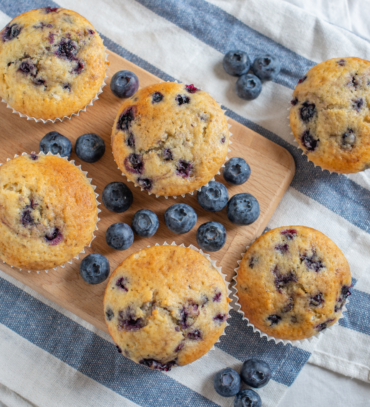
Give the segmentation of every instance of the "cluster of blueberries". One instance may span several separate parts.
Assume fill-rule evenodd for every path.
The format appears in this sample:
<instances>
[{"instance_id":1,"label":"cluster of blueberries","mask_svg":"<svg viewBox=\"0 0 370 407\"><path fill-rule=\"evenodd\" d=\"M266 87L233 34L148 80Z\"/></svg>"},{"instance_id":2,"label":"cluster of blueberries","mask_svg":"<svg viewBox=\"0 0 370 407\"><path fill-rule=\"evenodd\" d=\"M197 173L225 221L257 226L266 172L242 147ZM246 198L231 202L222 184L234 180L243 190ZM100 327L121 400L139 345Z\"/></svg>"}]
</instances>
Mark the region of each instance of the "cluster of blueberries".
<instances>
[{"instance_id":1,"label":"cluster of blueberries","mask_svg":"<svg viewBox=\"0 0 370 407\"><path fill-rule=\"evenodd\" d=\"M234 407L262 407L262 402L258 393L251 389L247 389L241 390L242 381L251 388L260 388L266 385L271 378L271 370L268 364L262 360L254 359L249 359L243 363L240 375L234 369L230 368L223 369L214 376L214 387L217 393L224 397L229 397L236 396L234 400Z\"/></svg>"},{"instance_id":2,"label":"cluster of blueberries","mask_svg":"<svg viewBox=\"0 0 370 407\"><path fill-rule=\"evenodd\" d=\"M223 67L228 74L239 77L236 83L236 92L239 97L246 100L252 100L258 97L262 90L262 81L274 80L280 72L281 66L277 58L271 55L261 55L256 57L252 63L247 53L240 50L232 50L225 55L223 61ZM248 73L250 71L253 73Z\"/></svg>"}]
</instances>

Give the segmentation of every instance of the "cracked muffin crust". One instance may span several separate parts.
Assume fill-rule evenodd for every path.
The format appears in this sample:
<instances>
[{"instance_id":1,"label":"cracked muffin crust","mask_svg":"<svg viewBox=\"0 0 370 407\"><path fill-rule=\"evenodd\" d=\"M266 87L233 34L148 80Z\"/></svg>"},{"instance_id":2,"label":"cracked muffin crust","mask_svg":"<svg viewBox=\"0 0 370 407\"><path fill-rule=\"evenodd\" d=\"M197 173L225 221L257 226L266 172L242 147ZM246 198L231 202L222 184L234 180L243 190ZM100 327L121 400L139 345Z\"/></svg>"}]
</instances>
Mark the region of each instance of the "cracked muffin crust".
<instances>
[{"instance_id":1,"label":"cracked muffin crust","mask_svg":"<svg viewBox=\"0 0 370 407\"><path fill-rule=\"evenodd\" d=\"M210 350L224 330L228 313L228 299L226 286L221 275L204 256L192 249L171 245L150 247L133 254L124 260L112 274L106 287L104 299L104 312L108 329L119 351L132 360L153 369L168 371L173 366L181 366L195 361Z\"/></svg>"},{"instance_id":2,"label":"cracked muffin crust","mask_svg":"<svg viewBox=\"0 0 370 407\"><path fill-rule=\"evenodd\" d=\"M91 24L83 17L73 11L60 8L47 8L32 10L15 17L0 33L0 96L13 108L21 113L37 119L52 120L73 114L84 108L95 96L103 84L107 67L105 59L105 50L102 40Z\"/></svg>"},{"instance_id":3,"label":"cracked muffin crust","mask_svg":"<svg viewBox=\"0 0 370 407\"><path fill-rule=\"evenodd\" d=\"M293 93L292 106L290 112L290 124L294 135L299 145L310 160L315 164L330 171L341 173L353 173L365 170L370 167L370 62L353 57L331 59L314 66L307 73L298 83Z\"/></svg>"},{"instance_id":4,"label":"cracked muffin crust","mask_svg":"<svg viewBox=\"0 0 370 407\"><path fill-rule=\"evenodd\" d=\"M340 318L346 298L350 295L351 279L350 269L347 261L340 249L327 237L317 230L302 226L289 226L274 229L267 232L258 238L248 249L242 259L236 280L237 295L243 312L250 322L261 331L275 338L290 340L301 340L312 336L332 325Z\"/></svg>"},{"instance_id":5,"label":"cracked muffin crust","mask_svg":"<svg viewBox=\"0 0 370 407\"><path fill-rule=\"evenodd\" d=\"M76 166L64 159L53 155L38 155L33 153L29 155L22 155L7 162L0 167L0 259L13 266L29 270L39 270L48 269L61 265L70 260L80 252L91 241L97 220L97 204L94 191L87 178Z\"/></svg>"},{"instance_id":6,"label":"cracked muffin crust","mask_svg":"<svg viewBox=\"0 0 370 407\"><path fill-rule=\"evenodd\" d=\"M133 182L141 188L157 195L166 196L171 196L189 193L208 183L217 173L224 162L228 151L229 135L227 120L221 109L214 99L205 92L191 85L162 82L139 90L136 94L121 105L113 126L112 135L112 146L114 158L120 170Z\"/></svg>"}]
</instances>

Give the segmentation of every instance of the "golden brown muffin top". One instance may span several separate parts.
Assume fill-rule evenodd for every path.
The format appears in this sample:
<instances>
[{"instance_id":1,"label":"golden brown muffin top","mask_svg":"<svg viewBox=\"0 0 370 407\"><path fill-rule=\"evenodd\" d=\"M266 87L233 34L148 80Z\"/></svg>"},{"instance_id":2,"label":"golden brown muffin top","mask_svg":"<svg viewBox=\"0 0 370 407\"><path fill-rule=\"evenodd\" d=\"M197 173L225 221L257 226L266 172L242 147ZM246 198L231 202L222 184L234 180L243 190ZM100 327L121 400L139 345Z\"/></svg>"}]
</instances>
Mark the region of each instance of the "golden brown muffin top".
<instances>
[{"instance_id":1,"label":"golden brown muffin top","mask_svg":"<svg viewBox=\"0 0 370 407\"><path fill-rule=\"evenodd\" d=\"M7 162L0 167L0 259L13 266L30 270L42 270L58 266L70 260L80 252L92 239L97 220L97 204L94 191L84 173L74 165L63 158L51 155L22 155Z\"/></svg>"},{"instance_id":2,"label":"golden brown muffin top","mask_svg":"<svg viewBox=\"0 0 370 407\"><path fill-rule=\"evenodd\" d=\"M292 107L290 113L290 122L293 133L299 145L313 163L331 171L342 173L354 173L367 169L370 164L370 116L369 112L370 98L370 62L359 58L351 57L344 58L334 58L318 64L309 70L305 76L298 83L293 93Z\"/></svg>"},{"instance_id":3,"label":"golden brown muffin top","mask_svg":"<svg viewBox=\"0 0 370 407\"><path fill-rule=\"evenodd\" d=\"M32 10L14 18L0 33L0 96L13 108L21 113L37 119L52 120L76 113L90 102L101 88L106 72L105 50L101 38L94 28L84 17L73 11L60 8L47 8Z\"/></svg>"},{"instance_id":4,"label":"golden brown muffin top","mask_svg":"<svg viewBox=\"0 0 370 407\"><path fill-rule=\"evenodd\" d=\"M141 89L132 97L123 102L118 112L112 131L112 146L115 161L127 178L148 192L163 196L173 196L189 193L208 183L217 173L225 160L228 149L229 135L227 120L220 107L209 94L191 85L163 82Z\"/></svg>"},{"instance_id":5,"label":"golden brown muffin top","mask_svg":"<svg viewBox=\"0 0 370 407\"><path fill-rule=\"evenodd\" d=\"M228 303L227 290L222 277L209 260L193 249L171 245L149 247L126 258L111 276L106 288L104 300L104 311L109 332L121 352L134 361L154 369L168 370L175 365L185 365L194 361L209 351L224 330L228 313Z\"/></svg>"},{"instance_id":6,"label":"golden brown muffin top","mask_svg":"<svg viewBox=\"0 0 370 407\"><path fill-rule=\"evenodd\" d=\"M332 325L340 318L343 306L348 295L351 284L351 275L348 263L343 254L333 241L317 230L302 226L290 226L272 229L261 236L249 247L242 260L238 271L236 288L241 309L252 324L263 332L273 337L288 340L301 340L312 336Z\"/></svg>"}]
</instances>

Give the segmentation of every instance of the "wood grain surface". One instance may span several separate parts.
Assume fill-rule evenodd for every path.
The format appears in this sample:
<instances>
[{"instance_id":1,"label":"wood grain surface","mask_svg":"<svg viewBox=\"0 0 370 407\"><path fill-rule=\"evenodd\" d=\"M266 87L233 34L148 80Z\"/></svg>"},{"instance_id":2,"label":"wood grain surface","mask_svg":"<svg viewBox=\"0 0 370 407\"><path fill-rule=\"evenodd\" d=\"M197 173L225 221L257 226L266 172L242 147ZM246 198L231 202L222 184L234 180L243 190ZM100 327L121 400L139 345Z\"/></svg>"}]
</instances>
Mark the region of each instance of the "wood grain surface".
<instances>
[{"instance_id":1,"label":"wood grain surface","mask_svg":"<svg viewBox=\"0 0 370 407\"><path fill-rule=\"evenodd\" d=\"M249 243L262 233L277 206L292 180L295 169L294 160L288 151L229 118L232 133L229 157L241 156L248 162L252 170L250 179L242 186L229 186L219 174L215 179L225 184L228 188L230 197L241 192L252 193L259 201L261 213L257 221L248 226L238 226L231 223L226 216L226 209L217 213L211 213L203 210L197 202L196 195L187 195L183 198L173 199L157 198L135 187L122 176L113 159L110 142L111 128L121 101L113 95L109 88L110 78L118 70L127 69L136 73L140 81L140 88L161 81L158 78L110 51L109 56L110 66L108 83L99 99L78 117L53 124L43 124L21 118L6 107L5 103L0 103L1 133L0 163L23 152L39 151L39 142L46 133L53 130L60 132L71 140L73 144L80 135L91 132L98 134L106 141L106 152L101 160L93 164L82 162L73 152L71 158L75 160L77 165L81 164L83 170L88 171L88 177L92 177L99 199L106 184L113 181L123 181L131 188L135 200L129 210L121 214L112 213L101 205L99 228L91 247L86 250L86 254L94 252L100 253L108 257L112 271L129 255L149 245L176 242L177 244L196 245L196 231L201 224L212 220L220 222L227 228L227 242L221 250L210 254L230 280L241 254ZM60 267L55 271L32 273L2 265L2 270L39 293L101 329L106 331L102 303L106 282L92 287L83 281L79 274L79 264L81 260L74 260L72 265L67 264L65 268ZM156 234L151 238L141 238L136 235L133 245L126 251L115 251L106 244L105 233L108 227L114 222L124 222L131 225L131 220L135 212L143 208L151 209L158 215L160 226ZM168 230L164 222L164 212L171 205L178 202L183 202L192 206L198 214L197 224L188 234L176 235Z\"/></svg>"}]
</instances>

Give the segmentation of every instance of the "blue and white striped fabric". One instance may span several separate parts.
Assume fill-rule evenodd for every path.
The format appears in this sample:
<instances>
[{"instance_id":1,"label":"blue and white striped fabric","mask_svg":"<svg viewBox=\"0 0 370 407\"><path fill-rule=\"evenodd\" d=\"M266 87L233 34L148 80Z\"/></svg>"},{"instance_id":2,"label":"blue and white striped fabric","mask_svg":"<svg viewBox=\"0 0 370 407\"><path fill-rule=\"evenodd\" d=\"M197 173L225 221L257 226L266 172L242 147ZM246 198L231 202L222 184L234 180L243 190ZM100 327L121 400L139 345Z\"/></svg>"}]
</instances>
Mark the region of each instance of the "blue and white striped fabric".
<instances>
[{"instance_id":1,"label":"blue and white striped fabric","mask_svg":"<svg viewBox=\"0 0 370 407\"><path fill-rule=\"evenodd\" d=\"M297 170L291 185L269 224L269 228L293 224L306 225L320 230L335 241L349 260L355 285L344 319L318 341L302 346L280 345L258 338L234 310L227 333L210 353L191 365L165 373L148 370L118 355L110 338L87 323L45 299L0 271L0 395L3 387L16 393L7 406L134 406L233 406L233 400L219 397L213 389L212 376L223 367L240 368L241 362L250 357L258 357L268 361L273 370L273 380L259 392L266 406L276 406L307 361L368 382L370 370L370 248L370 182L369 171L348 176L324 172L310 164L293 143L287 113L292 90L300 77L316 63L329 58L352 55L370 59L370 46L366 40L346 30L317 18L287 2L276 0L160 0L110 0L61 0L57 3L38 0L0 1L0 26L5 26L9 20L24 11L45 6L58 6L72 9L87 17L101 34L108 48L165 80L177 79L183 82L200 84L225 106L229 116L289 150L295 159ZM222 57L229 49L245 49L252 57L267 52L275 55L282 61L282 70L276 81L265 83L260 97L252 102L243 102L234 92L235 78L228 76L222 69Z\"/></svg>"}]
</instances>

